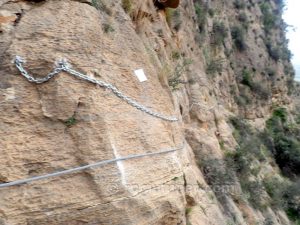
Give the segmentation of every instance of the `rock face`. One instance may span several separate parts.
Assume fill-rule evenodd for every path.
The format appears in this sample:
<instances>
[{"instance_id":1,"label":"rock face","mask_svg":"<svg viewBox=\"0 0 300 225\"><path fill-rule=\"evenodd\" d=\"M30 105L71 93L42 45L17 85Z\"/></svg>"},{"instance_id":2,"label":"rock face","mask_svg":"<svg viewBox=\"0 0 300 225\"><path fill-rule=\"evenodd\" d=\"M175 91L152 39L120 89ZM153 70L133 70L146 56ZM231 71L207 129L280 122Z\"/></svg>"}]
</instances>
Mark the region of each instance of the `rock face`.
<instances>
[{"instance_id":1,"label":"rock face","mask_svg":"<svg viewBox=\"0 0 300 225\"><path fill-rule=\"evenodd\" d=\"M207 1L208 6L217 12L214 19L209 17L205 23L207 33L201 37L195 36L199 31L195 9L195 2L191 0L183 1L175 13L156 9L152 0L123 1L123 7L120 1L73 1L69 0L27 1L2 1L0 6L0 183L46 174L104 160L130 155L182 147L178 152L118 162L72 174L43 180L23 185L0 189L0 225L85 224L145 225L154 224L203 224L228 225L234 214L235 224L262 224L267 216L271 218L274 224L289 224L284 213L269 210L267 215L255 210L248 204L238 204L230 197L226 198L226 208L215 196L197 165L201 158L208 155L220 160L225 156L220 144L233 149L237 146L227 119L233 115L242 115L253 120L257 124L264 123L273 102L288 104L286 77L272 82L260 74L267 64L274 67L278 74L283 74L283 64L275 64L257 42L261 42L262 28L258 6L254 0L254 8L245 11L253 21L248 30L248 52L242 53L232 48L232 54L226 58L224 46L231 46L233 41L228 38L222 47L208 51L210 44L214 21L220 18L228 29L233 23L236 11L232 9L233 1ZM130 106L109 91L65 73L60 74L46 83L40 85L31 83L21 76L12 61L17 54L27 59L26 68L34 77L42 77L51 71L56 60L64 57L72 64L74 69L97 79L111 83L123 92L149 108L166 115L179 117L179 122L172 123L155 118ZM256 66L256 79L265 83L272 92L266 101L253 94L253 103L247 108L238 106L232 93L239 89L239 74L246 60L250 68ZM214 58L224 58L224 69L215 77L206 76L205 67ZM133 70L144 68L148 80L141 83L134 75ZM168 80L180 74L179 89L170 91L176 87L169 87ZM230 187L239 192L239 184ZM193 63L187 63L187 59L191 59Z\"/></svg>"}]
</instances>

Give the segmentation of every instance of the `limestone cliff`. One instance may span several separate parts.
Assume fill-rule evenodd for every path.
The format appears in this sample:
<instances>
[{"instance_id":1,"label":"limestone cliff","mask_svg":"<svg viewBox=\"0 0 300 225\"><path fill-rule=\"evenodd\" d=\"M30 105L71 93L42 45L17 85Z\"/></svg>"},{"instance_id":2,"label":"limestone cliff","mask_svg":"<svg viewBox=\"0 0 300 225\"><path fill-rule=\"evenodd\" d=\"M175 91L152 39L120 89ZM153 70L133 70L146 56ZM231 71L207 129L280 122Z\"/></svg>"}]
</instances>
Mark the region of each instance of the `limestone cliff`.
<instances>
[{"instance_id":1,"label":"limestone cliff","mask_svg":"<svg viewBox=\"0 0 300 225\"><path fill-rule=\"evenodd\" d=\"M253 196L247 192L236 171L228 174L227 155L231 156L242 143L235 134L238 118L246 119L258 131L263 130L275 107L284 106L292 111L295 107L291 95L293 74L284 34L285 25L280 18L282 8L280 1L182 0L177 9L158 7L150 0L96 0L88 1L54 0L36 1L14 0L0 0L0 183L6 183L21 179L73 168L82 165L129 155L180 147L184 144L182 149L172 153L123 161L71 174L7 188L0 188L0 225L109 224L117 225L182 224L200 225L259 224L292 224L283 209L267 203L270 197L265 187L256 197L260 199L258 208L252 203ZM25 68L36 77L43 77L53 69L54 62L65 57L76 70L96 79L111 83L128 96L157 112L179 118L178 122L168 122L148 115L127 104L109 91L63 72L45 84L32 84L22 77L13 62L16 55L26 58ZM280 169L269 155L266 160L260 161L253 157L252 170L261 165L256 175L249 175L251 181L260 181L270 174L279 174ZM149 80L141 83L133 73L141 67Z\"/></svg>"}]
</instances>

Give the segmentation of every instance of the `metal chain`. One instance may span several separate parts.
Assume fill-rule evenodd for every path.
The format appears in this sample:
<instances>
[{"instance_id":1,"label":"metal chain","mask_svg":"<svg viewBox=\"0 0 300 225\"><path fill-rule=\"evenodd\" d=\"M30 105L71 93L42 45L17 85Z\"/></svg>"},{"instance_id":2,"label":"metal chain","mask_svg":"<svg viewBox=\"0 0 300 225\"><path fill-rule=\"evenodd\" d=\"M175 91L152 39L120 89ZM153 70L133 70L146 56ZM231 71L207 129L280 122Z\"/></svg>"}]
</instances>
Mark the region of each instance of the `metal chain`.
<instances>
[{"instance_id":1,"label":"metal chain","mask_svg":"<svg viewBox=\"0 0 300 225\"><path fill-rule=\"evenodd\" d=\"M15 186L24 184L29 183L40 180L64 175L77 172L96 167L103 166L103 165L115 162L128 160L130 159L134 159L146 157L150 157L151 156L165 154L175 152L181 150L185 147L185 141L181 147L180 147L167 150L162 150L157 152L147 153L140 154L130 155L123 157L108 160L97 162L90 164L65 170L48 174L33 177L14 181L6 183L0 183L0 189L3 188Z\"/></svg>"},{"instance_id":2,"label":"metal chain","mask_svg":"<svg viewBox=\"0 0 300 225\"><path fill-rule=\"evenodd\" d=\"M131 98L127 96L120 91L113 85L109 83L92 78L86 75L72 69L71 70L71 65L65 60L60 60L56 62L56 65L53 71L43 78L35 78L28 73L24 68L23 65L26 61L19 56L16 56L15 61L14 61L16 66L22 75L30 82L40 84L48 81L52 78L57 75L61 72L66 72L76 77L90 82L98 85L104 88L106 88L110 90L118 97L125 101L130 105L136 108L137 109L157 118L159 118L167 121L174 122L178 121L177 117L163 115L148 108L137 102Z\"/></svg>"}]
</instances>

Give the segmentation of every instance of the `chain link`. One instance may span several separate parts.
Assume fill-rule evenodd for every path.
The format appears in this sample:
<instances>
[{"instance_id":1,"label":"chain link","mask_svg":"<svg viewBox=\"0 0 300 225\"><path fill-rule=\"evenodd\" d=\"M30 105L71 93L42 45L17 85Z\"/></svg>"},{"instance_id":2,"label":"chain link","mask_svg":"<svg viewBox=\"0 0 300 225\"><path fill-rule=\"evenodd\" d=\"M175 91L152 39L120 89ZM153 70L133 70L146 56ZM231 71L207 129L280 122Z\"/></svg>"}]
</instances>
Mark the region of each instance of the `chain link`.
<instances>
[{"instance_id":1,"label":"chain link","mask_svg":"<svg viewBox=\"0 0 300 225\"><path fill-rule=\"evenodd\" d=\"M97 80L79 72L72 69L70 64L65 60L60 60L56 62L54 70L48 74L48 75L43 78L35 78L28 73L24 68L23 65L25 62L25 60L19 56L16 56L15 61L14 61L17 68L24 77L30 82L40 84L48 81L52 78L57 75L61 72L66 72L76 77L89 82L93 83L102 87L110 90L118 97L137 109L157 118L159 118L167 121L174 122L178 121L177 117L167 116L163 115L148 108L137 102L131 98L127 96L120 91L113 85L109 83L107 83L103 81Z\"/></svg>"}]
</instances>

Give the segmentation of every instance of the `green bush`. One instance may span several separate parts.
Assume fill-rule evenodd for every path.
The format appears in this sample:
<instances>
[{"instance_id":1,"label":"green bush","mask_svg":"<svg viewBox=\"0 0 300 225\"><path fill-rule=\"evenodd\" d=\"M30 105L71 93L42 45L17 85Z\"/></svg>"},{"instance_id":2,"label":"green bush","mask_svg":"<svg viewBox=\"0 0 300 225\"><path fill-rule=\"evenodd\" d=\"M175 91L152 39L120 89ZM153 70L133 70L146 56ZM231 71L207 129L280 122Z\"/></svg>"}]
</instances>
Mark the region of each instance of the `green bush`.
<instances>
[{"instance_id":1,"label":"green bush","mask_svg":"<svg viewBox=\"0 0 300 225\"><path fill-rule=\"evenodd\" d=\"M300 223L300 181L298 178L298 180L287 187L284 193L284 198L286 202L285 205L285 207L287 214L292 221L294 221L296 225L299 225Z\"/></svg>"},{"instance_id":2,"label":"green bush","mask_svg":"<svg viewBox=\"0 0 300 225\"><path fill-rule=\"evenodd\" d=\"M195 12L197 17L197 21L200 32L201 33L203 33L205 31L205 27L207 19L207 10L208 10L207 8L202 2L198 1L195 4Z\"/></svg>"},{"instance_id":3,"label":"green bush","mask_svg":"<svg viewBox=\"0 0 300 225\"><path fill-rule=\"evenodd\" d=\"M190 207L188 207L188 209L187 207L185 211L186 215L188 215L192 212L192 208Z\"/></svg>"},{"instance_id":4,"label":"green bush","mask_svg":"<svg viewBox=\"0 0 300 225\"><path fill-rule=\"evenodd\" d=\"M238 20L243 23L244 23L248 22L248 18L245 12L243 12L238 15Z\"/></svg>"},{"instance_id":5,"label":"green bush","mask_svg":"<svg viewBox=\"0 0 300 225\"><path fill-rule=\"evenodd\" d=\"M263 16L262 17L264 28L265 32L268 33L274 28L275 28L277 17L273 11L272 10L271 6L269 2L264 2L260 4L260 8Z\"/></svg>"},{"instance_id":6,"label":"green bush","mask_svg":"<svg viewBox=\"0 0 300 225\"><path fill-rule=\"evenodd\" d=\"M198 165L204 176L207 183L211 186L217 197L220 197L227 193L222 192L222 186L233 185L236 181L235 171L231 164L227 164L227 162L221 159L219 159L208 157L200 157L202 158L198 161Z\"/></svg>"},{"instance_id":7,"label":"green bush","mask_svg":"<svg viewBox=\"0 0 300 225\"><path fill-rule=\"evenodd\" d=\"M292 53L291 52L288 48L288 47L283 44L283 47L281 49L281 59L286 61L290 61L292 57Z\"/></svg>"},{"instance_id":8,"label":"green bush","mask_svg":"<svg viewBox=\"0 0 300 225\"><path fill-rule=\"evenodd\" d=\"M257 95L260 99L265 100L269 99L269 98L271 95L271 90L270 90L266 87L264 87L261 83L255 82L253 81L251 72L249 70L245 69L242 72L242 78L241 83L249 87L251 91Z\"/></svg>"},{"instance_id":9,"label":"green bush","mask_svg":"<svg viewBox=\"0 0 300 225\"><path fill-rule=\"evenodd\" d=\"M272 206L278 208L287 206L286 205L286 201L285 196L284 196L289 184L286 182L282 180L278 177L272 176L274 177L266 177L263 181L264 186L266 191L270 197L271 198L271 202L270 202Z\"/></svg>"},{"instance_id":10,"label":"green bush","mask_svg":"<svg viewBox=\"0 0 300 225\"><path fill-rule=\"evenodd\" d=\"M244 106L251 104L252 101L251 100L248 96L242 93L239 94L241 95L236 96L238 95L234 96L234 99L237 105L242 107L246 107Z\"/></svg>"},{"instance_id":11,"label":"green bush","mask_svg":"<svg viewBox=\"0 0 300 225\"><path fill-rule=\"evenodd\" d=\"M299 212L291 208L286 210L286 214L288 215L289 219L293 221L295 225L300 225L300 219Z\"/></svg>"},{"instance_id":12,"label":"green bush","mask_svg":"<svg viewBox=\"0 0 300 225\"><path fill-rule=\"evenodd\" d=\"M272 41L267 41L266 43L266 47L269 55L271 58L277 62L280 58L280 48L276 47L273 46L271 42Z\"/></svg>"},{"instance_id":13,"label":"green bush","mask_svg":"<svg viewBox=\"0 0 300 225\"><path fill-rule=\"evenodd\" d=\"M122 0L122 6L124 10L126 13L130 13L132 9L132 0Z\"/></svg>"},{"instance_id":14,"label":"green bush","mask_svg":"<svg viewBox=\"0 0 300 225\"><path fill-rule=\"evenodd\" d=\"M230 165L234 165L235 170L237 174L244 194L253 207L259 209L265 209L267 202L265 198L265 191L263 183L257 180L250 180L249 177L257 177L261 170L260 166L253 166L253 163L255 160L264 161L266 160L267 153L264 152L267 147L264 144L259 132L253 129L246 121L241 118L234 117L229 119L234 128L233 134L235 138L239 145L235 152L226 154L226 158Z\"/></svg>"},{"instance_id":15,"label":"green bush","mask_svg":"<svg viewBox=\"0 0 300 225\"><path fill-rule=\"evenodd\" d=\"M276 75L276 72L273 68L269 67L265 69L266 72L268 76L273 77L277 76Z\"/></svg>"},{"instance_id":16,"label":"green bush","mask_svg":"<svg viewBox=\"0 0 300 225\"><path fill-rule=\"evenodd\" d=\"M282 178L278 176L266 177L261 182L256 180L249 179L249 177L258 176L260 168L253 170L254 166L254 159L262 160L266 160L266 156L273 155L277 164L285 174L294 179L300 174L300 127L289 123L289 115L285 108L279 107L274 110L271 117L267 122L266 130L262 133L255 130L246 122L240 118L231 118L230 121L234 128L233 134L239 145L235 152L226 153L226 159L230 165L234 165L235 171L240 181L243 193L254 208L264 210L266 206L270 205L271 207L285 210L290 219L296 222L296 224L300 222L300 180L294 182L286 178ZM270 198L266 198L265 193L269 195ZM266 152L265 149L269 149L270 153Z\"/></svg>"},{"instance_id":17,"label":"green bush","mask_svg":"<svg viewBox=\"0 0 300 225\"><path fill-rule=\"evenodd\" d=\"M280 208L285 210L289 218L297 224L300 222L300 180L293 182L287 180L279 179L279 177L269 177L264 179L263 183L266 190L271 199L271 206L274 208Z\"/></svg>"},{"instance_id":18,"label":"green bush","mask_svg":"<svg viewBox=\"0 0 300 225\"><path fill-rule=\"evenodd\" d=\"M104 23L102 27L103 27L103 31L106 33L114 32L116 30L112 27L113 26L107 23Z\"/></svg>"},{"instance_id":19,"label":"green bush","mask_svg":"<svg viewBox=\"0 0 300 225\"><path fill-rule=\"evenodd\" d=\"M222 59L218 59L214 60L211 60L208 64L206 69L206 73L212 75L216 73L221 73L223 69L223 64L224 60Z\"/></svg>"},{"instance_id":20,"label":"green bush","mask_svg":"<svg viewBox=\"0 0 300 225\"><path fill-rule=\"evenodd\" d=\"M263 225L274 225L274 223L272 219L273 218L269 218L269 217L265 219L263 223Z\"/></svg>"},{"instance_id":21,"label":"green bush","mask_svg":"<svg viewBox=\"0 0 300 225\"><path fill-rule=\"evenodd\" d=\"M241 9L245 9L246 5L244 1L242 0L235 0L233 3L235 8L240 10Z\"/></svg>"},{"instance_id":22,"label":"green bush","mask_svg":"<svg viewBox=\"0 0 300 225\"><path fill-rule=\"evenodd\" d=\"M234 167L235 171L240 177L243 176L248 176L246 175L250 174L250 162L245 154L246 152L241 148L237 148L235 152L226 154L226 162L233 167Z\"/></svg>"},{"instance_id":23,"label":"green bush","mask_svg":"<svg viewBox=\"0 0 300 225\"><path fill-rule=\"evenodd\" d=\"M251 91L257 95L259 99L263 100L267 100L269 99L271 95L271 91L268 87L264 86L260 83L256 82L253 82L251 86Z\"/></svg>"},{"instance_id":24,"label":"green bush","mask_svg":"<svg viewBox=\"0 0 300 225\"><path fill-rule=\"evenodd\" d=\"M93 5L96 9L100 9L98 0L92 0L92 7Z\"/></svg>"},{"instance_id":25,"label":"green bush","mask_svg":"<svg viewBox=\"0 0 300 225\"><path fill-rule=\"evenodd\" d=\"M292 137L288 137L283 134L277 134L274 140L275 144L275 158L278 165L285 173L285 174L289 174L293 173L299 175L300 175L300 144L298 140L296 138Z\"/></svg>"},{"instance_id":26,"label":"green bush","mask_svg":"<svg viewBox=\"0 0 300 225\"><path fill-rule=\"evenodd\" d=\"M172 59L176 60L180 59L181 55L180 52L176 51L173 51L172 54Z\"/></svg>"},{"instance_id":27,"label":"green bush","mask_svg":"<svg viewBox=\"0 0 300 225\"><path fill-rule=\"evenodd\" d=\"M245 36L245 32L244 29L238 26L235 26L231 28L231 35L233 40L236 47L239 51L243 51L246 50Z\"/></svg>"},{"instance_id":28,"label":"green bush","mask_svg":"<svg viewBox=\"0 0 300 225\"><path fill-rule=\"evenodd\" d=\"M239 22L241 23L243 27L247 30L249 26L249 23L248 18L245 12L243 12L239 14L238 17Z\"/></svg>"},{"instance_id":29,"label":"green bush","mask_svg":"<svg viewBox=\"0 0 300 225\"><path fill-rule=\"evenodd\" d=\"M273 60L277 62L278 61L281 59L281 60L290 62L292 55L291 51L288 49L287 44L288 43L284 43L286 42L280 44L280 46L275 46L272 40L268 38L266 39L265 40L265 45L267 49L267 51L269 55Z\"/></svg>"},{"instance_id":30,"label":"green bush","mask_svg":"<svg viewBox=\"0 0 300 225\"><path fill-rule=\"evenodd\" d=\"M277 47L270 47L272 48L268 48L268 52L271 58L275 60L277 62L280 58L280 49Z\"/></svg>"},{"instance_id":31,"label":"green bush","mask_svg":"<svg viewBox=\"0 0 300 225\"><path fill-rule=\"evenodd\" d=\"M209 17L214 17L215 12L214 11L211 7L209 10L208 8L208 14L211 16Z\"/></svg>"},{"instance_id":32,"label":"green bush","mask_svg":"<svg viewBox=\"0 0 300 225\"><path fill-rule=\"evenodd\" d=\"M211 44L218 46L222 45L224 43L224 39L228 36L227 30L223 22L214 21L213 26L212 33Z\"/></svg>"},{"instance_id":33,"label":"green bush","mask_svg":"<svg viewBox=\"0 0 300 225\"><path fill-rule=\"evenodd\" d=\"M285 108L278 108L273 111L273 115L267 122L267 129L268 133L272 136L274 144L273 154L278 165L281 168L285 175L289 176L293 176L293 174L300 175L300 129L295 126L288 123L288 117L287 112Z\"/></svg>"},{"instance_id":34,"label":"green bush","mask_svg":"<svg viewBox=\"0 0 300 225\"><path fill-rule=\"evenodd\" d=\"M248 136L253 134L253 131L249 124L246 123L242 118L236 117L231 117L230 119L230 123L232 124L235 129L235 130L239 131L240 136L235 136L236 140L240 143L244 142L243 141L243 137L247 138Z\"/></svg>"},{"instance_id":35,"label":"green bush","mask_svg":"<svg viewBox=\"0 0 300 225\"><path fill-rule=\"evenodd\" d=\"M253 84L251 72L246 69L243 69L242 74L242 79L241 83L251 88L252 84Z\"/></svg>"},{"instance_id":36,"label":"green bush","mask_svg":"<svg viewBox=\"0 0 300 225\"><path fill-rule=\"evenodd\" d=\"M264 147L264 144L261 138L259 133L252 129L251 126L242 119L238 117L229 118L231 123L235 129L233 134L235 138L239 145L240 146L236 149L236 153L234 156L235 161L240 162L242 162L244 157L247 161L251 162L251 158L255 157L256 158L260 161L264 161L266 156L263 151L266 147ZM241 168L245 168L242 166L238 167Z\"/></svg>"},{"instance_id":37,"label":"green bush","mask_svg":"<svg viewBox=\"0 0 300 225\"><path fill-rule=\"evenodd\" d=\"M250 181L250 180L246 178L242 180L241 181L241 185L243 192L246 196L247 199L252 206L256 209L263 210L266 208L267 204L264 199L264 188L262 183L256 180L254 181Z\"/></svg>"},{"instance_id":38,"label":"green bush","mask_svg":"<svg viewBox=\"0 0 300 225\"><path fill-rule=\"evenodd\" d=\"M109 15L113 14L112 13L111 9L105 4L101 1L103 0L92 0L92 4L91 2L92 6L93 6L98 10L99 10L103 11Z\"/></svg>"},{"instance_id":39,"label":"green bush","mask_svg":"<svg viewBox=\"0 0 300 225\"><path fill-rule=\"evenodd\" d=\"M67 127L70 127L76 124L77 122L76 118L73 116L71 117L65 121L64 122Z\"/></svg>"},{"instance_id":40,"label":"green bush","mask_svg":"<svg viewBox=\"0 0 300 225\"><path fill-rule=\"evenodd\" d=\"M192 62L192 60L188 59L183 59L183 62L181 63L179 62L176 66L174 70L174 74L168 79L168 83L172 90L176 90L178 89L180 84L188 83L190 81L185 81L181 78L183 74L187 69L188 67Z\"/></svg>"},{"instance_id":41,"label":"green bush","mask_svg":"<svg viewBox=\"0 0 300 225\"><path fill-rule=\"evenodd\" d=\"M284 71L285 75L291 75L289 76L293 78L295 75L295 71L293 66L291 66L293 65L289 63L285 63L284 66Z\"/></svg>"},{"instance_id":42,"label":"green bush","mask_svg":"<svg viewBox=\"0 0 300 225\"><path fill-rule=\"evenodd\" d=\"M277 117L281 119L280 120L283 122L286 122L287 120L287 116L288 114L286 108L280 107L278 108L276 108L273 112L273 117Z\"/></svg>"},{"instance_id":43,"label":"green bush","mask_svg":"<svg viewBox=\"0 0 300 225\"><path fill-rule=\"evenodd\" d=\"M181 17L181 14L179 10L178 9L174 9L168 8L166 10L166 19L168 24L170 28L175 29L177 32L180 28L182 23Z\"/></svg>"}]
</instances>

